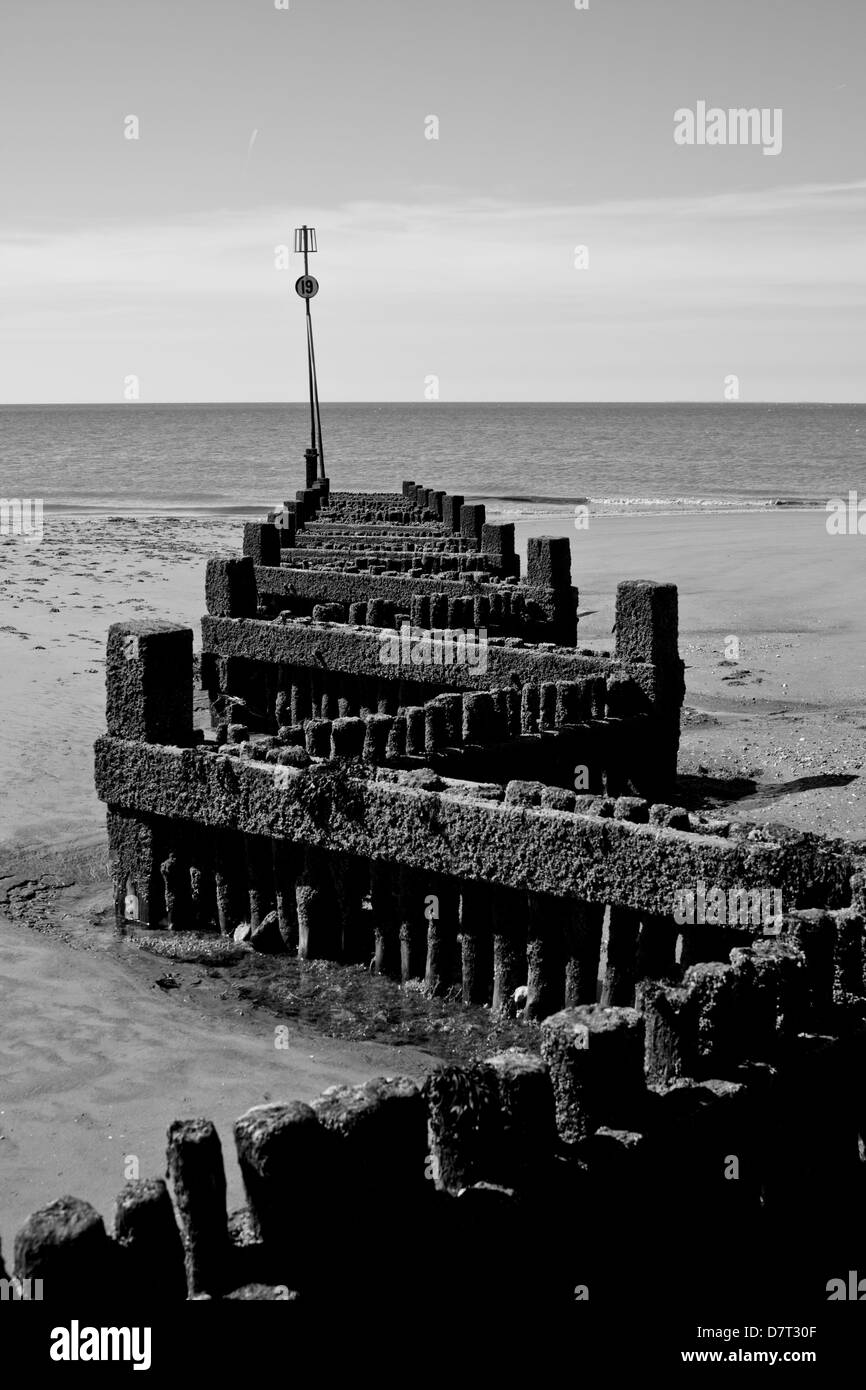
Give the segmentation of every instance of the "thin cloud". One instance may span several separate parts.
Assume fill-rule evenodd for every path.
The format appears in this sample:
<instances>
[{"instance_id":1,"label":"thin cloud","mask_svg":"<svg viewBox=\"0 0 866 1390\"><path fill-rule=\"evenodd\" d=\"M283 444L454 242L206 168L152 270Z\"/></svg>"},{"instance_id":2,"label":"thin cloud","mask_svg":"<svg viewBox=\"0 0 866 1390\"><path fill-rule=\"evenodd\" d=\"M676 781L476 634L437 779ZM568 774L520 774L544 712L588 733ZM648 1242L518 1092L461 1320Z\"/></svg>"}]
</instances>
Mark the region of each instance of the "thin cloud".
<instances>
[{"instance_id":1,"label":"thin cloud","mask_svg":"<svg viewBox=\"0 0 866 1390\"><path fill-rule=\"evenodd\" d=\"M514 300L544 292L626 288L640 281L648 288L705 282L707 290L727 284L817 284L845 279L858 287L866 274L861 242L866 221L866 180L847 184L805 185L762 192L534 207L493 199L406 203L357 202L308 214L319 225L320 261L342 296L374 297L389 288L421 295L454 287L468 293L502 290ZM298 210L270 207L240 213L227 211L164 222L113 225L35 235L14 231L4 236L0 283L15 298L65 287L114 287L126 297L161 286L167 293L273 293L277 247L290 245ZM572 259L576 244L590 246L590 268L580 281ZM750 224L746 234L737 228L744 218ZM840 220L841 207L851 216Z\"/></svg>"},{"instance_id":2,"label":"thin cloud","mask_svg":"<svg viewBox=\"0 0 866 1390\"><path fill-rule=\"evenodd\" d=\"M332 399L412 398L426 372L443 371L450 399L591 399L706 398L729 370L742 372L752 398L857 399L864 376L861 324L866 306L866 180L717 195L535 206L503 199L451 197L445 189L428 190L428 201L360 201L333 207L279 205L135 223L115 222L36 235L14 229L0 241L0 284L5 306L0 338L14 346L6 388L11 398L102 399L105 381L145 360L151 399L277 399L287 387L280 363L291 360L301 374L291 390L304 388L293 269L276 269L277 248L291 248L293 227L304 220L318 227L320 252L314 265L323 287L315 308ZM589 269L575 268L576 246L589 246Z\"/></svg>"}]
</instances>

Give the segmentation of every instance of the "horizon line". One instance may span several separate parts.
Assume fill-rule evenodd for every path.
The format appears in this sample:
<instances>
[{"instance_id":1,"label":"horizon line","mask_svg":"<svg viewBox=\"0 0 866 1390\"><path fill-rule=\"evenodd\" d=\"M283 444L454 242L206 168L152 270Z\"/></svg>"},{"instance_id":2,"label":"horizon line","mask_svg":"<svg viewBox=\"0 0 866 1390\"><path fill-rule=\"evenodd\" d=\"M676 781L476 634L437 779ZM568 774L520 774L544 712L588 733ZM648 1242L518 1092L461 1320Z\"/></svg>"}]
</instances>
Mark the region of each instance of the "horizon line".
<instances>
[{"instance_id":1,"label":"horizon line","mask_svg":"<svg viewBox=\"0 0 866 1390\"><path fill-rule=\"evenodd\" d=\"M866 400L780 399L720 400L716 398L684 399L671 398L662 400L634 398L587 400L549 399L501 400L474 399L421 401L414 399L347 399L322 402L322 406L391 406L416 405L434 409L439 406L544 406L549 405L580 406L633 405L639 406L704 405L731 407L756 406L866 406ZM215 407L254 406L278 407L293 406L309 407L309 400L302 398L290 400L229 400L89 401L0 401L0 409L57 408L113 408L127 410L141 408L211 406Z\"/></svg>"}]
</instances>

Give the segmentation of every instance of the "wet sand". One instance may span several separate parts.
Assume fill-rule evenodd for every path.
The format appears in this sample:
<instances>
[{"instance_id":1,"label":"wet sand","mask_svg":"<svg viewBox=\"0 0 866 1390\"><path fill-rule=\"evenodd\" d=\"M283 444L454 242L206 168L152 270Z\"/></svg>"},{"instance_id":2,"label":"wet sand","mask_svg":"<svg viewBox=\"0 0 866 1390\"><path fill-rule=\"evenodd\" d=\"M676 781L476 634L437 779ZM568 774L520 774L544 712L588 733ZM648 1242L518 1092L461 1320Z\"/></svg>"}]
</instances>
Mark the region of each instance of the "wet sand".
<instances>
[{"instance_id":1,"label":"wet sand","mask_svg":"<svg viewBox=\"0 0 866 1390\"><path fill-rule=\"evenodd\" d=\"M182 968L140 951L120 959L108 949L72 949L54 935L33 931L0 915L0 953L3 999L0 1057L4 1081L0 1097L0 1233L7 1255L13 1234L32 1211L66 1193L88 1199L108 1220L134 1157L141 1177L164 1173L166 1130L173 1119L202 1114L215 1122L221 1137L228 1178L230 1209L242 1205L242 1188L234 1153L232 1124L248 1107L271 1100L312 1099L332 1083L359 1083L379 1074L424 1074L433 1059L416 1049L340 1042L291 1027L287 1047L275 1048L275 1017L240 1003L228 984L223 999L202 967ZM167 991L155 983L166 976L166 965L181 984Z\"/></svg>"}]
</instances>

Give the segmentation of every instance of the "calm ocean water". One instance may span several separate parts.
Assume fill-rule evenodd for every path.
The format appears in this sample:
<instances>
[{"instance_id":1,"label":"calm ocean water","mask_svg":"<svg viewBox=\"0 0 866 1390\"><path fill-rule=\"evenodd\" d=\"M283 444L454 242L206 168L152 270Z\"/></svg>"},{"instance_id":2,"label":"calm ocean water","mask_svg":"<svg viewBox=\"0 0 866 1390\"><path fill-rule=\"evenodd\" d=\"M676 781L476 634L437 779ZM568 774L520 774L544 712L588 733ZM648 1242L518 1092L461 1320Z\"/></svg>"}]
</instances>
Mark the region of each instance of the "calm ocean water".
<instances>
[{"instance_id":1,"label":"calm ocean water","mask_svg":"<svg viewBox=\"0 0 866 1390\"><path fill-rule=\"evenodd\" d=\"M780 505L819 506L852 488L866 496L866 405L776 404L435 404L324 404L323 429L327 469L334 489L398 489L403 477L477 498L502 499L503 509L516 515L590 500L593 510L667 510ZM303 451L308 441L308 409L302 404L172 405L129 404L96 406L0 406L0 496L44 498L45 510L254 512L291 496L303 483Z\"/></svg>"}]
</instances>

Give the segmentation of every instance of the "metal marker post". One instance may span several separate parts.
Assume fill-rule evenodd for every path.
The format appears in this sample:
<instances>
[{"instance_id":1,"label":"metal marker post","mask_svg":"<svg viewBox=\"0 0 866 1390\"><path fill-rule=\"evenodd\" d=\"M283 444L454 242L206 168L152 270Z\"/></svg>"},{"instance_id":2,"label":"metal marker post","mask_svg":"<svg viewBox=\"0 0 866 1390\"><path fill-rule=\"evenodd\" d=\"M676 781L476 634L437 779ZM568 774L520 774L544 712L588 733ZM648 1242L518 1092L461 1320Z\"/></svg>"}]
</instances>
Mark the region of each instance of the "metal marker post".
<instances>
[{"instance_id":1,"label":"metal marker post","mask_svg":"<svg viewBox=\"0 0 866 1390\"><path fill-rule=\"evenodd\" d=\"M310 304L311 298L318 293L319 285L315 277L309 274L308 254L317 252L316 233L314 228L305 225L294 230L294 250L304 255L304 275L298 278L295 285L296 293L305 300L306 308L308 360L308 372L311 420L311 444L309 455L317 460L317 477L324 478L325 474L315 356Z\"/></svg>"}]
</instances>

